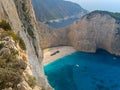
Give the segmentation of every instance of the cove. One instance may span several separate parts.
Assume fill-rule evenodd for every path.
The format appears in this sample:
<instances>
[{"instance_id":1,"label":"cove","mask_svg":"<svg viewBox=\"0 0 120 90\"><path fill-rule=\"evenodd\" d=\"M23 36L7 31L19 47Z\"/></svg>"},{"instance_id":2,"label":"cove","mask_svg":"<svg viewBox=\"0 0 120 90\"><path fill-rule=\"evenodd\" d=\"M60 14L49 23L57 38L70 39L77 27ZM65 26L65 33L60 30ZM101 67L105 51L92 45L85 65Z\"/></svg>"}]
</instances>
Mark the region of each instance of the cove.
<instances>
[{"instance_id":1,"label":"cove","mask_svg":"<svg viewBox=\"0 0 120 90\"><path fill-rule=\"evenodd\" d=\"M52 23L50 22L44 23L47 24L52 27L57 28L61 28L67 26L71 24L75 21L79 19L77 18L70 18L72 19L64 20L63 20L59 22L52 22Z\"/></svg>"},{"instance_id":2,"label":"cove","mask_svg":"<svg viewBox=\"0 0 120 90\"><path fill-rule=\"evenodd\" d=\"M45 66L44 67L45 75L46 73L49 82L52 87L56 90L120 90L120 57L115 56L103 50L97 50L97 51L95 54L79 52L76 52L72 54L59 59Z\"/></svg>"}]
</instances>

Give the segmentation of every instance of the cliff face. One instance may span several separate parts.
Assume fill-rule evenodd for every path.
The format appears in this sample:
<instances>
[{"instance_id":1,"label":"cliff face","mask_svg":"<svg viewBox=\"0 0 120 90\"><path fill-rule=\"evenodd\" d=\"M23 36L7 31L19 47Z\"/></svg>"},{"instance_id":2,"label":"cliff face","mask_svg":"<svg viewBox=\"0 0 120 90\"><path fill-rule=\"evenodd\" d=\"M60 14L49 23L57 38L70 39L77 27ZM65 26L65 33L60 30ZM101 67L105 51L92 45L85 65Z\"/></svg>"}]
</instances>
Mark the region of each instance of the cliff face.
<instances>
[{"instance_id":1,"label":"cliff face","mask_svg":"<svg viewBox=\"0 0 120 90\"><path fill-rule=\"evenodd\" d=\"M49 32L48 34L46 30L47 35L45 34L42 35L44 36L43 39L44 41L41 41L41 44L42 48L52 47L55 46L66 45L70 45L74 47L76 49L80 51L91 52L95 52L97 48L98 49L101 48L106 50L113 54L118 55L120 55L120 32L119 34L120 26L120 19L118 17L118 13L117 16L113 13L100 11L96 11L94 12L93 12L84 16L79 20L75 22L71 25L62 29L54 30L49 30ZM46 42L47 44L45 44Z\"/></svg>"},{"instance_id":2,"label":"cliff face","mask_svg":"<svg viewBox=\"0 0 120 90\"><path fill-rule=\"evenodd\" d=\"M42 55L41 50L39 44L40 43L39 40L36 27L36 21L32 7L30 0L0 0L0 21L5 20L10 23L10 25L13 31L21 37L25 42L25 43L27 50L28 57L29 63L31 66L32 72L33 74L36 78L38 82L39 86L40 86L44 89L47 90L51 89L50 88L49 84L48 84L45 76L44 75L43 67L41 61L42 63Z\"/></svg>"},{"instance_id":3,"label":"cliff face","mask_svg":"<svg viewBox=\"0 0 120 90\"><path fill-rule=\"evenodd\" d=\"M70 34L69 32L70 37L74 35L75 36L77 36L73 39L74 38L70 38L72 42L71 42L74 47L81 51L95 52L98 48L104 49L108 51L113 54L120 55L120 41L119 43L120 38L118 37L120 37L119 30L120 26L119 24L120 20L118 19L117 19L111 15L111 13L100 12L94 11L96 12L93 12L85 16L80 20L76 22L69 27L71 30Z\"/></svg>"},{"instance_id":4,"label":"cliff face","mask_svg":"<svg viewBox=\"0 0 120 90\"><path fill-rule=\"evenodd\" d=\"M84 9L77 4L67 1L61 0L32 0L32 2L35 12L36 16L38 21L47 22L54 20L52 21L58 21L62 19L63 20L69 18L67 19L72 18L78 18L83 15L87 13L87 10Z\"/></svg>"},{"instance_id":5,"label":"cliff face","mask_svg":"<svg viewBox=\"0 0 120 90\"><path fill-rule=\"evenodd\" d=\"M69 30L65 29L62 29L62 27L59 31L57 28L57 30L51 27L46 25L39 22L38 25L38 32L40 40L40 45L42 49L45 49L46 48L60 46L71 45L67 34L69 33Z\"/></svg>"}]
</instances>

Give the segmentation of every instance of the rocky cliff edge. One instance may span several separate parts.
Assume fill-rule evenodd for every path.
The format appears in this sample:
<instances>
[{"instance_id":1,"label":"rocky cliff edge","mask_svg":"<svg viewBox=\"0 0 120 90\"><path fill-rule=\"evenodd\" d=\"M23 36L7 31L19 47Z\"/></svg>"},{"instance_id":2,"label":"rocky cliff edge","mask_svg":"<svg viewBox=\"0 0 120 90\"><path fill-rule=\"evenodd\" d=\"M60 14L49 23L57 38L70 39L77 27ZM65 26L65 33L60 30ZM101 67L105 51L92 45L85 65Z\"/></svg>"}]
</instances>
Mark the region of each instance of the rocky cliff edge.
<instances>
[{"instance_id":1,"label":"rocky cliff edge","mask_svg":"<svg viewBox=\"0 0 120 90\"><path fill-rule=\"evenodd\" d=\"M47 82L47 80L44 74L42 62L42 54L39 44L40 43L39 40L36 27L36 19L34 15L34 12L32 7L31 2L30 0L0 0L0 21L1 23L3 19L4 20L10 24L11 28L15 34L16 34L21 37L24 41L26 46L26 51L28 58L28 62L31 68L32 74L36 77L37 83L41 88L47 90L51 90L51 88ZM30 89L25 89L28 90Z\"/></svg>"}]
</instances>

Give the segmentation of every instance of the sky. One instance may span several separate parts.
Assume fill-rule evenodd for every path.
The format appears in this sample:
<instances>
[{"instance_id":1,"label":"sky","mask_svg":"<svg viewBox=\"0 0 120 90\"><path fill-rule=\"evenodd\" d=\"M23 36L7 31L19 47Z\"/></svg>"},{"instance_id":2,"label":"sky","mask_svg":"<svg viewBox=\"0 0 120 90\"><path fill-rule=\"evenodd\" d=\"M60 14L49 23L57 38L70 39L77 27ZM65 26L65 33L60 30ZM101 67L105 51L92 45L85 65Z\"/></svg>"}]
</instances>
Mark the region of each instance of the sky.
<instances>
[{"instance_id":1,"label":"sky","mask_svg":"<svg viewBox=\"0 0 120 90\"><path fill-rule=\"evenodd\" d=\"M120 0L66 0L69 1L75 2L79 4L80 4L81 8L82 6L83 8L89 10L87 11L101 10L109 11L114 12L120 12Z\"/></svg>"}]
</instances>

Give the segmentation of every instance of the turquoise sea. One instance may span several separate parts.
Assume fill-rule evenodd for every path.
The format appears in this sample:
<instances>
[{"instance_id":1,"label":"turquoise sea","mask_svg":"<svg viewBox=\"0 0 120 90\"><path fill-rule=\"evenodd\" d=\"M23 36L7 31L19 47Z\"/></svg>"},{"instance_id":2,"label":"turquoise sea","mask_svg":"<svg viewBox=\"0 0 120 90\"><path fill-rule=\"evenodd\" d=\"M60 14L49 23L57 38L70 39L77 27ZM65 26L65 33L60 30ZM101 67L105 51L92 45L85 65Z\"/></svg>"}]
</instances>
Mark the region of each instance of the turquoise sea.
<instances>
[{"instance_id":1,"label":"turquoise sea","mask_svg":"<svg viewBox=\"0 0 120 90\"><path fill-rule=\"evenodd\" d=\"M56 60L56 61L49 64L44 67L45 73L47 75L48 79L49 82L52 87L56 90L120 90L120 57L119 57L112 55L107 52L103 50L96 50L98 51L94 54L80 52L76 52L72 54Z\"/></svg>"}]
</instances>

